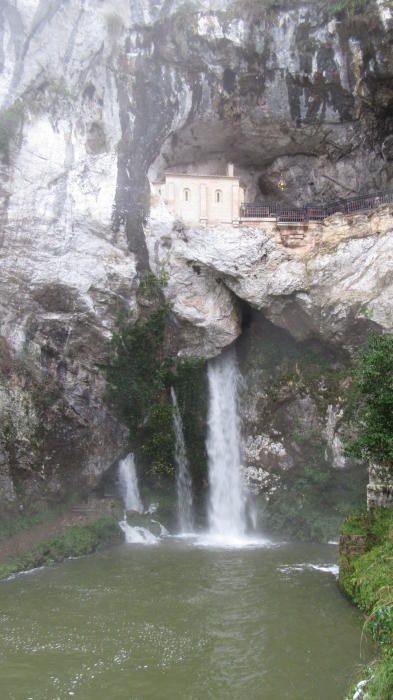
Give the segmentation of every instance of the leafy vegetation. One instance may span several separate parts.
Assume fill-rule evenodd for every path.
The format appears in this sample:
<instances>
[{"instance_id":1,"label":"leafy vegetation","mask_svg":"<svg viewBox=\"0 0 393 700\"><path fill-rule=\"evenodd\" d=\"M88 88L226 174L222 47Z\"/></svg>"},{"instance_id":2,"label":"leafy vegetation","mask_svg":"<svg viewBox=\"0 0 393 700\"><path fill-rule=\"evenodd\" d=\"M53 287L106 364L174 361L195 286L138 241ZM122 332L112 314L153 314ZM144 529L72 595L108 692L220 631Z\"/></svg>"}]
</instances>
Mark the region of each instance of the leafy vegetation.
<instances>
[{"instance_id":1,"label":"leafy vegetation","mask_svg":"<svg viewBox=\"0 0 393 700\"><path fill-rule=\"evenodd\" d=\"M361 512L353 514L344 524L342 530L340 565L340 584L343 590L358 607L366 614L365 629L379 644L381 649L381 658L366 671L369 681L367 685L367 698L377 700L390 700L393 696L393 510L380 509L370 512ZM360 541L361 545L360 551L356 546Z\"/></svg>"},{"instance_id":2,"label":"leafy vegetation","mask_svg":"<svg viewBox=\"0 0 393 700\"><path fill-rule=\"evenodd\" d=\"M173 385L176 391L180 412L182 416L183 425L186 445L193 448L188 450L188 456L194 487L198 496L206 484L207 476L206 431L207 402L208 391L204 360L193 358L184 358L177 362Z\"/></svg>"},{"instance_id":3,"label":"leafy vegetation","mask_svg":"<svg viewBox=\"0 0 393 700\"><path fill-rule=\"evenodd\" d=\"M351 515L343 525L340 546L340 584L343 590L366 615L365 630L380 644L381 658L363 673L367 676L366 697L370 700L390 700L393 696L393 509L374 509L368 512L358 512ZM349 442L347 451L354 456L367 459L377 465L381 475L390 478L393 466L393 335L371 336L367 345L359 354L353 373L353 382L349 404L351 417L358 435Z\"/></svg>"},{"instance_id":4,"label":"leafy vegetation","mask_svg":"<svg viewBox=\"0 0 393 700\"><path fill-rule=\"evenodd\" d=\"M170 380L171 359L166 356L164 347L165 329L169 310L165 302L161 303L147 318L138 319L135 323L131 314L121 313L118 318L117 327L112 339L111 352L107 369L108 397L116 406L121 416L129 427L131 444L149 459L152 471L158 474L169 474L173 469L172 460L174 440L172 422L172 411L168 395Z\"/></svg>"},{"instance_id":5,"label":"leafy vegetation","mask_svg":"<svg viewBox=\"0 0 393 700\"><path fill-rule=\"evenodd\" d=\"M340 13L344 12L348 15L351 16L365 9L366 6L369 0L332 0L330 10L333 13Z\"/></svg>"},{"instance_id":6,"label":"leafy vegetation","mask_svg":"<svg viewBox=\"0 0 393 700\"><path fill-rule=\"evenodd\" d=\"M74 497L59 505L54 505L46 508L42 508L36 512L32 511L19 513L18 514L0 521L0 541L38 525L51 522L63 514L68 512L78 500Z\"/></svg>"},{"instance_id":7,"label":"leafy vegetation","mask_svg":"<svg viewBox=\"0 0 393 700\"><path fill-rule=\"evenodd\" d=\"M120 530L116 520L109 517L103 517L88 525L68 528L64 533L32 548L10 562L0 566L0 580L19 572L29 570L41 566L60 562L71 556L80 556L93 553L103 544L113 542L120 538Z\"/></svg>"},{"instance_id":8,"label":"leafy vegetation","mask_svg":"<svg viewBox=\"0 0 393 700\"><path fill-rule=\"evenodd\" d=\"M197 405L201 403L200 390L197 385L201 377L201 364L194 360L179 360L170 354L167 335L170 307L163 297L163 287L167 282L164 274L158 278L149 272L141 281L139 293L143 308L147 310L143 316L135 321L132 314L121 312L118 318L116 331L113 335L107 369L108 398L116 407L129 428L130 443L152 476L171 476L174 471L174 451L173 408L170 395L171 386L178 388L181 394L181 409L186 428L186 441L194 445L193 439L197 437L194 463L201 460L202 447L197 435L201 424L200 419L195 427L192 426L196 412L193 398L198 396Z\"/></svg>"},{"instance_id":9,"label":"leafy vegetation","mask_svg":"<svg viewBox=\"0 0 393 700\"><path fill-rule=\"evenodd\" d=\"M371 335L368 344L360 353L353 373L354 377L350 409L352 414L352 419L357 430L357 437L348 444L347 452L356 457L363 458L389 469L393 468L393 335Z\"/></svg>"},{"instance_id":10,"label":"leafy vegetation","mask_svg":"<svg viewBox=\"0 0 393 700\"><path fill-rule=\"evenodd\" d=\"M370 0L330 0L330 11L335 14L341 13L345 13L346 15L351 17L357 14L364 12L371 5ZM383 5L386 7L393 8L393 0L384 0Z\"/></svg>"}]
</instances>

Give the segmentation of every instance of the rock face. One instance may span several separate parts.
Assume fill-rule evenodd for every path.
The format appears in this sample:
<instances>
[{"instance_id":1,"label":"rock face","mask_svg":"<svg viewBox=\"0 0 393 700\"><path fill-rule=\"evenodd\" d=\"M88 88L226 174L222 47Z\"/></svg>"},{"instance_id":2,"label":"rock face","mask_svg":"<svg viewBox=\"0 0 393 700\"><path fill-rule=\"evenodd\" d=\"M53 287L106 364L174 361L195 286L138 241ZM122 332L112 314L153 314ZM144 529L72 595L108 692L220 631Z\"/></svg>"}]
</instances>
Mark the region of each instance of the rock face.
<instances>
[{"instance_id":1,"label":"rock face","mask_svg":"<svg viewBox=\"0 0 393 700\"><path fill-rule=\"evenodd\" d=\"M367 486L367 504L368 510L372 510L375 508L393 508L393 478L391 472L387 469L374 464L369 466L369 482Z\"/></svg>"},{"instance_id":2,"label":"rock face","mask_svg":"<svg viewBox=\"0 0 393 700\"><path fill-rule=\"evenodd\" d=\"M238 335L239 327L228 319L234 318L238 299L259 310L276 325L288 331L297 340L316 338L340 350L353 351L371 330L388 331L392 329L393 293L393 207L385 207L370 214L346 219L337 215L324 221L322 241L304 251L285 248L267 228L271 224L261 224L259 228L224 225L207 228L184 229L180 234L162 205L153 210L147 237L152 266L157 271L163 266L169 274L170 283L168 291L178 317L188 322L190 318L189 290L192 290L192 306L197 308L213 299L215 322L223 321L230 341ZM206 356L212 349L204 343L201 350ZM204 314L208 329L210 321L209 312ZM233 306L232 317L230 313L231 298Z\"/></svg>"},{"instance_id":3,"label":"rock face","mask_svg":"<svg viewBox=\"0 0 393 700\"><path fill-rule=\"evenodd\" d=\"M347 458L344 452L344 441L349 432L344 411L349 381L349 363L345 355L327 349L327 345L316 341L297 342L289 334L266 321L260 313L253 311L237 347L244 381L241 394L243 428L246 435L244 466L247 483L256 501L261 500L267 532L273 530L326 540L334 538L340 519L365 498L366 466Z\"/></svg>"},{"instance_id":4,"label":"rock face","mask_svg":"<svg viewBox=\"0 0 393 700\"><path fill-rule=\"evenodd\" d=\"M298 339L316 337L337 347L353 348L360 334L372 327L391 327L391 240L389 212L379 235L353 236L329 250L317 250L304 259L278 246L266 231L225 228L189 231L173 222L164 208L154 207L149 223L149 182L161 177L165 168L216 172L228 159L234 162L251 199L261 197L284 201L325 200L337 195L389 187L392 181L392 13L382 2L371 0L366 13L351 18L328 13L325 2L260 3L198 0L190 5L179 0L87 1L5 0L0 5L0 265L0 365L1 379L0 500L4 505L90 487L126 446L126 432L105 405L103 372L106 346L119 305L138 311L135 293L141 275L149 268L170 271L168 294L174 303L175 347L183 354L213 356L241 334L242 301L254 307ZM284 192L276 184L284 178ZM355 228L369 225L359 220Z\"/></svg>"}]
</instances>

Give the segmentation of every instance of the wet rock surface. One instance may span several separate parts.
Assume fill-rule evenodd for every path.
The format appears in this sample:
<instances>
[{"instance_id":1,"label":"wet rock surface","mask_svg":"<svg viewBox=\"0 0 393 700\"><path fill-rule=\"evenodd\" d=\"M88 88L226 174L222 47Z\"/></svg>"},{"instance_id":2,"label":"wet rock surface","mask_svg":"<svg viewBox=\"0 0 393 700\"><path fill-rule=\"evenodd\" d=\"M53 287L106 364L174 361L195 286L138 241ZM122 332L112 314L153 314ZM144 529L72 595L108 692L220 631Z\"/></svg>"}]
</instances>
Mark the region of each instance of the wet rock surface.
<instances>
[{"instance_id":1,"label":"wet rock surface","mask_svg":"<svg viewBox=\"0 0 393 700\"><path fill-rule=\"evenodd\" d=\"M286 330L298 341L315 338L339 350L344 349L351 353L363 342L369 332L375 330L386 331L392 328L393 281L391 274L393 263L393 227L392 206L386 206L369 214L354 217L334 216L326 220L323 226L323 238L313 246L299 251L284 248L269 224L261 224L258 228L251 225L236 228L230 225L185 228L180 236L166 207L162 204L153 209L147 234L151 265L157 273L162 265L168 270L170 281L167 294L174 302L174 311L180 320L187 322L190 317L189 303L186 290L191 290L194 308L208 300L212 303L205 317L206 327L224 322L228 343L239 335L241 326L228 320L234 319L239 299L258 310L276 325ZM209 347L201 346L202 355L214 354ZM217 343L225 339L216 334Z\"/></svg>"}]
</instances>

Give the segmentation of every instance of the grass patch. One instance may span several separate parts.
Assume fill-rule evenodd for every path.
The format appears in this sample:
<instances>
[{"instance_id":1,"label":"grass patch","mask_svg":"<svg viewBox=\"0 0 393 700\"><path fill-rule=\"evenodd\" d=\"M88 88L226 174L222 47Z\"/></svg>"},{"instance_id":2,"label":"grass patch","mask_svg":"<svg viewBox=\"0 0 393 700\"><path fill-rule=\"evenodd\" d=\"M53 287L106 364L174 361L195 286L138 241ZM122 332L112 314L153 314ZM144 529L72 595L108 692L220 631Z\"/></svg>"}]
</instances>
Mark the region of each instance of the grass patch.
<instances>
[{"instance_id":1,"label":"grass patch","mask_svg":"<svg viewBox=\"0 0 393 700\"><path fill-rule=\"evenodd\" d=\"M68 513L73 506L77 504L77 499L73 498L65 503L44 508L36 512L23 512L6 519L0 521L0 542L5 540L19 533L27 530L35 526L51 522L64 514Z\"/></svg>"},{"instance_id":2,"label":"grass patch","mask_svg":"<svg viewBox=\"0 0 393 700\"><path fill-rule=\"evenodd\" d=\"M367 539L367 550L375 546L382 544L389 536L389 532L393 523L393 516L392 511L385 509L381 509L376 511L371 511L359 510L351 514L345 521L342 526L341 533L343 536L348 535L364 535Z\"/></svg>"},{"instance_id":3,"label":"grass patch","mask_svg":"<svg viewBox=\"0 0 393 700\"><path fill-rule=\"evenodd\" d=\"M367 699L390 700L393 696L393 510L378 509L367 513L357 513L347 519L342 529L340 564L340 584L342 589L349 597L366 615L364 630L380 644L381 658L366 670L365 676L370 679L367 688ZM362 539L363 551L351 550L351 541Z\"/></svg>"},{"instance_id":4,"label":"grass patch","mask_svg":"<svg viewBox=\"0 0 393 700\"><path fill-rule=\"evenodd\" d=\"M369 670L370 678L367 688L367 700L391 700L393 688L393 657L387 657L372 665Z\"/></svg>"},{"instance_id":5,"label":"grass patch","mask_svg":"<svg viewBox=\"0 0 393 700\"><path fill-rule=\"evenodd\" d=\"M346 13L349 17L357 13L364 11L366 7L369 3L369 0L332 0L334 1L329 3L329 10L331 14L335 14Z\"/></svg>"},{"instance_id":6,"label":"grass patch","mask_svg":"<svg viewBox=\"0 0 393 700\"><path fill-rule=\"evenodd\" d=\"M364 688L363 700L392 700L393 666L393 659L390 657L382 657L363 670L362 679L367 681L367 684ZM351 688L345 700L353 700L357 686L356 682Z\"/></svg>"},{"instance_id":7,"label":"grass patch","mask_svg":"<svg viewBox=\"0 0 393 700\"><path fill-rule=\"evenodd\" d=\"M95 552L100 546L120 539L120 530L116 520L109 517L102 517L96 521L87 525L70 527L61 535L52 538L34 547L8 563L0 566L0 580L8 577L13 574L32 569L41 566L60 562L69 557L86 555Z\"/></svg>"}]
</instances>

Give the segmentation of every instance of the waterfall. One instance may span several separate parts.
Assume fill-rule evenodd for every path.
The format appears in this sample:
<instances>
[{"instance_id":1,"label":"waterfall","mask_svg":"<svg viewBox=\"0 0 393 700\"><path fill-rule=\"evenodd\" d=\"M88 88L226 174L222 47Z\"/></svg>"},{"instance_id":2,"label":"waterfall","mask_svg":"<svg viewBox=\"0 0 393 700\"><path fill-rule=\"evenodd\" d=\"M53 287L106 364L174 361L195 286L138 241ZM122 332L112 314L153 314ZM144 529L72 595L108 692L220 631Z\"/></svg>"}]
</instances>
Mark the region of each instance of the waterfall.
<instances>
[{"instance_id":1,"label":"waterfall","mask_svg":"<svg viewBox=\"0 0 393 700\"><path fill-rule=\"evenodd\" d=\"M123 520L118 523L125 536L125 542L132 544L147 544L149 545L158 543L159 539L145 527L139 526L131 526L127 521L127 511L133 511L143 515L144 509L139 492L134 455L130 452L124 459L119 462L119 479L121 490L121 494L124 502L125 510Z\"/></svg>"},{"instance_id":2,"label":"waterfall","mask_svg":"<svg viewBox=\"0 0 393 700\"><path fill-rule=\"evenodd\" d=\"M210 494L208 515L210 534L224 541L239 540L244 536L246 528L246 517L245 512L246 498L241 473L241 460L242 456L240 422L238 411L238 388L240 376L235 354L230 351L209 363L208 371L209 393L208 431L207 444Z\"/></svg>"},{"instance_id":3,"label":"waterfall","mask_svg":"<svg viewBox=\"0 0 393 700\"><path fill-rule=\"evenodd\" d=\"M121 489L121 493L126 511L135 511L139 513L143 513L143 507L139 492L134 456L131 452L119 463L119 478Z\"/></svg>"},{"instance_id":4,"label":"waterfall","mask_svg":"<svg viewBox=\"0 0 393 700\"><path fill-rule=\"evenodd\" d=\"M175 452L176 474L177 499L178 507L178 519L179 529L181 533L191 533L193 529L193 514L192 509L193 505L192 496L192 484L187 456L182 420L175 391L172 387L171 390L171 396L174 409L173 418L175 437Z\"/></svg>"}]
</instances>

